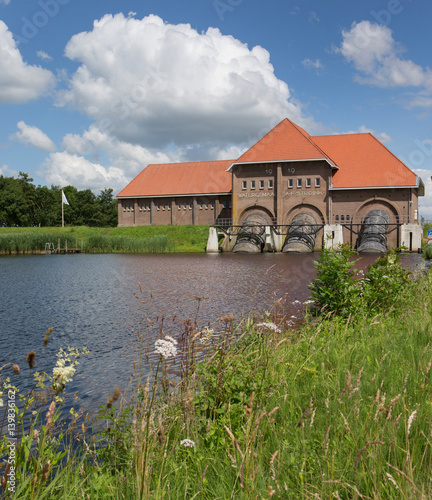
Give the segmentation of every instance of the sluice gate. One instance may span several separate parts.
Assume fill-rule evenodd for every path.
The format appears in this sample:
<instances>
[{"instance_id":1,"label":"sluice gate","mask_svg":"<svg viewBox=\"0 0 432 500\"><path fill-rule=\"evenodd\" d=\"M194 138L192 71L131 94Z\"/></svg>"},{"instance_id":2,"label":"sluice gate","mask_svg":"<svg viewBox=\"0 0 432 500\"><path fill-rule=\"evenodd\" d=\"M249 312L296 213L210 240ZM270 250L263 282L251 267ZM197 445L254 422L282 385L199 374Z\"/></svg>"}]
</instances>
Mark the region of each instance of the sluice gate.
<instances>
[{"instance_id":1,"label":"sluice gate","mask_svg":"<svg viewBox=\"0 0 432 500\"><path fill-rule=\"evenodd\" d=\"M235 253L258 253L262 252L265 244L265 233L268 222L264 216L260 214L252 214L247 216L240 228L237 237L237 239L232 251Z\"/></svg>"},{"instance_id":2,"label":"sluice gate","mask_svg":"<svg viewBox=\"0 0 432 500\"><path fill-rule=\"evenodd\" d=\"M314 217L309 212L303 212L298 214L294 217L288 230L282 250L283 253L295 252L298 253L313 252L315 247L316 232L320 227Z\"/></svg>"},{"instance_id":3,"label":"sluice gate","mask_svg":"<svg viewBox=\"0 0 432 500\"><path fill-rule=\"evenodd\" d=\"M389 222L389 216L384 210L376 209L377 210L372 210L365 216L363 227L359 236L360 242L357 248L358 253L385 253L387 249L387 229Z\"/></svg>"}]
</instances>

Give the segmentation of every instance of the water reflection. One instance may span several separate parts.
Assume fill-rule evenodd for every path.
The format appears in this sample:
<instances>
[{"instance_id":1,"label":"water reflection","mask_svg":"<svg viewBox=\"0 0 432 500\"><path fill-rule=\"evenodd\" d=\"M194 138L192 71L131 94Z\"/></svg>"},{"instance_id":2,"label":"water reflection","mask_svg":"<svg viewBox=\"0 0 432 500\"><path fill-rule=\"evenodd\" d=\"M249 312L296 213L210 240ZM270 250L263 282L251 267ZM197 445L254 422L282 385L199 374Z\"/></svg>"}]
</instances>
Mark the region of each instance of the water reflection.
<instances>
[{"instance_id":1,"label":"water reflection","mask_svg":"<svg viewBox=\"0 0 432 500\"><path fill-rule=\"evenodd\" d=\"M68 387L69 392L79 391L81 405L86 409L93 409L106 401L107 394L119 384L123 389L127 384L140 347L136 337L139 332L144 342L151 345L158 333L158 327L163 323L164 330L174 336L180 335L185 318L197 319L199 326L214 325L220 317L231 313L237 316L269 309L278 298L285 304L288 313L298 316L299 306L291 303L295 301L304 302L309 297L308 284L315 276L314 262L318 254L198 255L79 255L17 256L0 258L0 282L1 286L0 319L2 338L0 353L0 366L9 361L17 362L25 373L27 352L36 350L36 370L51 370L55 363L55 354L60 347L88 347L91 353L83 359L73 383ZM47 347L43 348L44 333L49 326L55 327ZM408 263L415 267L422 257L410 254ZM361 267L374 260L370 255L362 261ZM150 371L144 363L144 371Z\"/></svg>"}]
</instances>

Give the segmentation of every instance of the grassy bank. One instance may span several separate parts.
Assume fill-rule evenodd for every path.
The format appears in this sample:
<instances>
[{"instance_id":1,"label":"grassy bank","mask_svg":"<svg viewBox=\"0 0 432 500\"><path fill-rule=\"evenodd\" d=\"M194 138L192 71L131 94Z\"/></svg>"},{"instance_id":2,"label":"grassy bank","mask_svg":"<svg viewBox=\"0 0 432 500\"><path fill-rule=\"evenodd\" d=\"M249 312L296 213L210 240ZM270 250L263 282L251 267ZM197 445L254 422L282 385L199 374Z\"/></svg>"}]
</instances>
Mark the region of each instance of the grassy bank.
<instances>
[{"instance_id":1,"label":"grassy bank","mask_svg":"<svg viewBox=\"0 0 432 500\"><path fill-rule=\"evenodd\" d=\"M46 409L52 395L47 388L66 380L66 370L77 358L71 357L54 375L17 405L18 419L26 401L43 400L36 393L51 395L34 420L33 429L21 440L16 453L16 498L53 499L61 498L122 499L226 499L230 498L339 499L427 499L432 497L432 426L430 373L432 360L431 326L432 322L431 276L408 280L393 258L382 261L364 277L352 274L347 260L329 253L322 259L318 277L322 284L313 290L321 315L310 315L301 329L293 329L280 306L260 320L224 318L211 329L188 321L176 340L164 336L149 350L156 353L151 381L140 379L139 359L134 369L135 384L122 391L113 387L107 395L107 405L99 413L100 434L87 434L89 422L76 410L73 423L62 437L70 443L65 455L54 438L59 436L61 407ZM319 302L327 296L332 299L338 314L333 313ZM33 376L34 368L23 368L20 376L7 369L11 377ZM194 355L203 349L208 352L206 361L194 363ZM355 289L338 299L338 286L346 288L347 284ZM389 286L377 279L388 279L399 294L388 294ZM342 268L344 274L340 284L330 276ZM137 339L137 345L145 338L144 332Z\"/></svg>"},{"instance_id":2,"label":"grassy bank","mask_svg":"<svg viewBox=\"0 0 432 500\"><path fill-rule=\"evenodd\" d=\"M56 248L59 237L61 242L61 248L65 247L66 239L68 248L81 247L84 252L99 253L109 252L116 253L150 253L173 252L204 252L206 247L208 235L208 226L149 226L106 228L79 227L53 228L0 228L0 254L21 253L38 253L44 250L46 243L51 242Z\"/></svg>"}]
</instances>

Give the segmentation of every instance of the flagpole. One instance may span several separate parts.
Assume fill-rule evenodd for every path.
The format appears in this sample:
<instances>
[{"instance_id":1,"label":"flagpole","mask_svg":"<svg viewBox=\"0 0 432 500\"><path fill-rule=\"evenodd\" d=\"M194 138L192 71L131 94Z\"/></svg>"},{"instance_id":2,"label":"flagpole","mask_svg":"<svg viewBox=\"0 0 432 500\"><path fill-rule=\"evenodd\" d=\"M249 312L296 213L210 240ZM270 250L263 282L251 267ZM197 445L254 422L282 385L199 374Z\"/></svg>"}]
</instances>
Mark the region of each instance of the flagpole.
<instances>
[{"instance_id":1,"label":"flagpole","mask_svg":"<svg viewBox=\"0 0 432 500\"><path fill-rule=\"evenodd\" d=\"M62 227L64 227L64 209L63 194L63 189L61 190L62 194Z\"/></svg>"}]
</instances>

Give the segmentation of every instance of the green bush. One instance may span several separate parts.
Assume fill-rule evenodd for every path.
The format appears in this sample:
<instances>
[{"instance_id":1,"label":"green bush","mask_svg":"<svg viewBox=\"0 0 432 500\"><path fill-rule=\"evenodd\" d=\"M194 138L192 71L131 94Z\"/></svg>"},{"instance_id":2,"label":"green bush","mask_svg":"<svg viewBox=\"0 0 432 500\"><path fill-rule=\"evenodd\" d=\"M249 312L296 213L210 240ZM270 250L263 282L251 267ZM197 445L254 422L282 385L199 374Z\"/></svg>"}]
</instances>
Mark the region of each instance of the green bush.
<instances>
[{"instance_id":1,"label":"green bush","mask_svg":"<svg viewBox=\"0 0 432 500\"><path fill-rule=\"evenodd\" d=\"M426 245L423 250L423 255L425 259L432 259L432 244L430 245Z\"/></svg>"},{"instance_id":2,"label":"green bush","mask_svg":"<svg viewBox=\"0 0 432 500\"><path fill-rule=\"evenodd\" d=\"M374 264L368 266L365 274L362 270L357 270L354 266L359 259L354 259L355 252L344 246L337 252L330 249L324 249L321 253L320 257L315 266L318 272L315 281L310 284L311 296L318 311L325 313L330 312L343 317L360 313L367 315L383 312L388 308L397 304L401 294L410 279L410 273L402 267L399 256L394 252L390 252L377 259Z\"/></svg>"}]
</instances>

